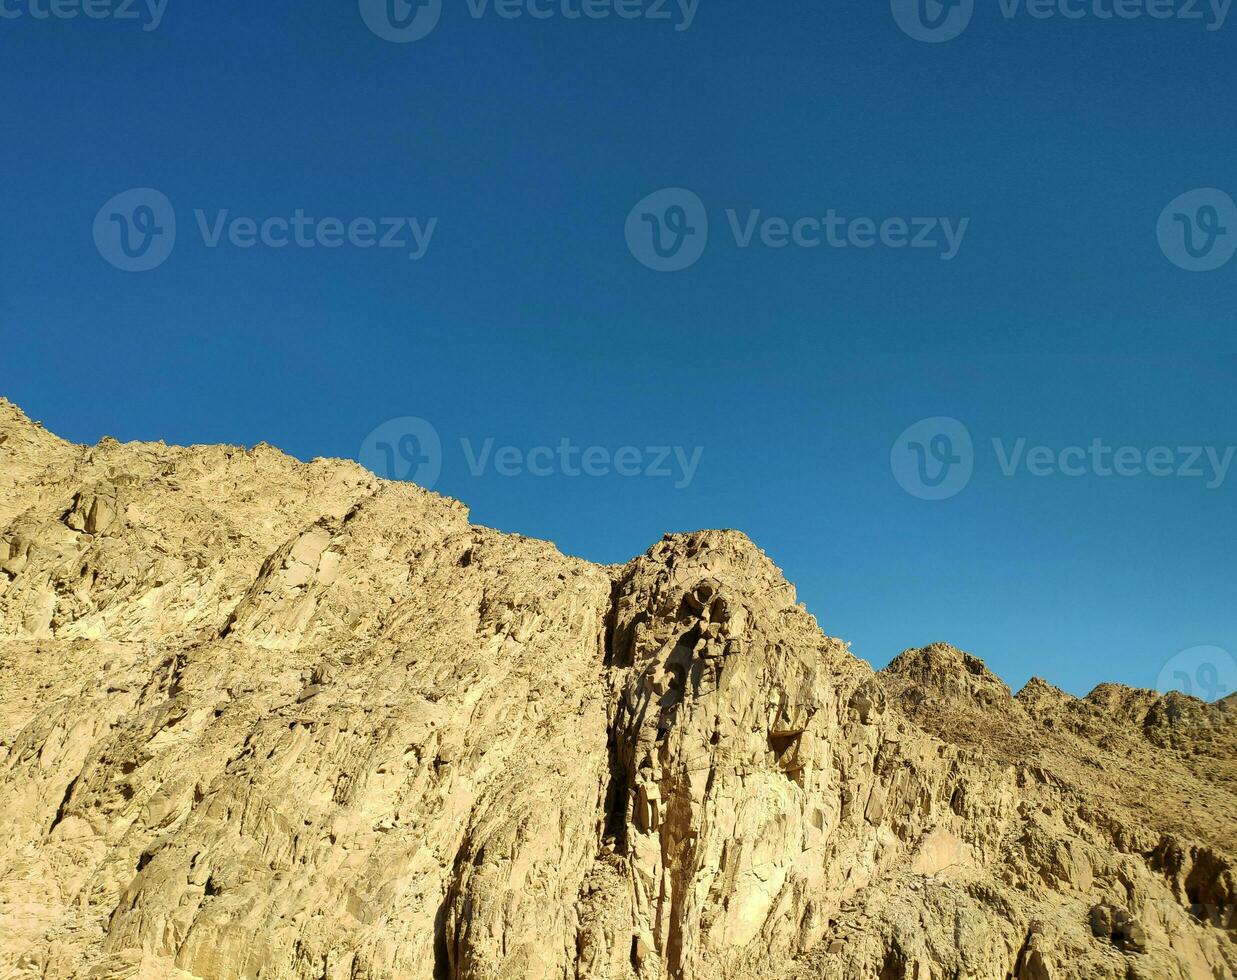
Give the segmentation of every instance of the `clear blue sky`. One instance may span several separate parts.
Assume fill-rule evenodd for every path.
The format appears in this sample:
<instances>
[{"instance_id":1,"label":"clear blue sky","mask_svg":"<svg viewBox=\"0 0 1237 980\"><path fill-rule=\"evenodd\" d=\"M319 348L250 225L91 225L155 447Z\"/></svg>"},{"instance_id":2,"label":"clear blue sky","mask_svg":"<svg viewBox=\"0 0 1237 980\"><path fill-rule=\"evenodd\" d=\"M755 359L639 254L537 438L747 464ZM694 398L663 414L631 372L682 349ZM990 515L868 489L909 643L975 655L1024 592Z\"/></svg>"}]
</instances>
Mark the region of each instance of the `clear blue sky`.
<instances>
[{"instance_id":1,"label":"clear blue sky","mask_svg":"<svg viewBox=\"0 0 1237 980\"><path fill-rule=\"evenodd\" d=\"M688 29L674 1L670 20L570 17L542 0L546 19L473 16L466 0L445 0L437 28L415 43L389 43L368 28L356 3L329 0L231 5L167 2L156 27L141 0L142 21L37 16L47 0L6 0L1 24L0 390L64 437L275 444L300 457L360 455L368 433L397 416L427 419L442 442L438 490L467 501L477 522L552 540L564 551L607 562L627 560L673 529L740 527L781 565L823 627L879 667L905 648L943 639L976 653L1016 688L1036 673L1080 695L1104 679L1150 687L1178 652L1206 644L1237 653L1237 463L1218 487L1196 476L1102 476L1087 456L1080 476L1032 475L1026 458L1006 477L996 449L1082 446L1170 448L1155 465L1190 469L1176 448L1237 446L1237 258L1212 272L1185 272L1160 248L1156 221L1171 200L1200 187L1237 194L1237 24L1187 20L1005 17L997 1L978 0L970 26L948 43L922 43L898 28L888 2L741 4L701 0ZM743 225L755 208L765 217L969 218L958 253L891 247L738 245L727 210ZM421 259L402 248L251 246L207 243L195 217L292 218L298 208L309 217L437 219ZM672 446L702 451L688 487L673 476L573 476L571 463L532 457L550 476L503 476L493 455L475 476L460 440L474 449L569 445L614 452ZM689 189L705 206L710 236L700 261L679 272L651 271L627 247L624 226L636 202L665 187ZM974 442L973 477L948 500L920 499L896 480L890 452L908 425L938 415L960 421ZM131 188L157 188L177 216L175 248L156 269L130 273L111 265L92 232L120 233L104 202ZM1222 661L1220 686L1237 684Z\"/></svg>"}]
</instances>

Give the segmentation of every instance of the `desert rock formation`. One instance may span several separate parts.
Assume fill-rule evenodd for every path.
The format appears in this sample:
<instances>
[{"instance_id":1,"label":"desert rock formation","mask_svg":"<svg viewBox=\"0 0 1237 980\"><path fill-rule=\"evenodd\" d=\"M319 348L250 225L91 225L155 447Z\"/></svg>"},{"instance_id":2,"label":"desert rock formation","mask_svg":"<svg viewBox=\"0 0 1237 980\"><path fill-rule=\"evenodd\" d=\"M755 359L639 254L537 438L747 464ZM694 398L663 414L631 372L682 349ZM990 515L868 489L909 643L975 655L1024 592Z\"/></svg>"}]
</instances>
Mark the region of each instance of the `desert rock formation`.
<instances>
[{"instance_id":1,"label":"desert rock formation","mask_svg":"<svg viewBox=\"0 0 1237 980\"><path fill-rule=\"evenodd\" d=\"M607 568L562 555L550 544L471 525L464 505L337 460L303 464L267 446L69 445L0 399L0 978L248 978L314 980L561 978L628 980L791 977L857 980L1232 980L1236 973L1237 707L1107 685L1078 700L1036 679L1015 696L975 658L943 644L908 651L879 673L823 633L772 562L740 532L672 534L626 565Z\"/></svg>"}]
</instances>

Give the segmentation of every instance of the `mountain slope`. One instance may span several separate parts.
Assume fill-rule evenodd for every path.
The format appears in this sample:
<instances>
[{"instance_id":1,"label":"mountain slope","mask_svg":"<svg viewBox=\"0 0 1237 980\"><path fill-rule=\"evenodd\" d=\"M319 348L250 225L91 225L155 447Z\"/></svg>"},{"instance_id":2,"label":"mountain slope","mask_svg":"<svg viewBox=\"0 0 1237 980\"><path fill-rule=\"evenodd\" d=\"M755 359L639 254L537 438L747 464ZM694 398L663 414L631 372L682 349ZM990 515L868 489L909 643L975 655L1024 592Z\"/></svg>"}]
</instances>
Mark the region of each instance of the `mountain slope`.
<instances>
[{"instance_id":1,"label":"mountain slope","mask_svg":"<svg viewBox=\"0 0 1237 980\"><path fill-rule=\"evenodd\" d=\"M552 545L471 525L463 505L336 460L302 464L268 447L70 446L0 401L0 976L124 978L842 977L858 980L1234 977L1234 707L1104 687L1082 702L1035 681L1015 698L978 660L944 645L909 651L879 674L821 631L773 563L739 532L670 535L624 567L602 567L561 555Z\"/></svg>"}]
</instances>

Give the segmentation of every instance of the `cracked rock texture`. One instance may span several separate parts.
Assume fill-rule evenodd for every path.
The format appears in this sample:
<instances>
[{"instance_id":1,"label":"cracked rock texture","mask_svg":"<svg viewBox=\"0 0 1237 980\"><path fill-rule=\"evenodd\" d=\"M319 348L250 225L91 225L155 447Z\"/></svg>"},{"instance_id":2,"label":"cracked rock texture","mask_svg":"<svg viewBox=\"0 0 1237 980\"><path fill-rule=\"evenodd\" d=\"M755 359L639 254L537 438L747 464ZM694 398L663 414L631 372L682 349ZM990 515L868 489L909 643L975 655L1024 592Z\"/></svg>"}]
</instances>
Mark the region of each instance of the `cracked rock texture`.
<instances>
[{"instance_id":1,"label":"cracked rock texture","mask_svg":"<svg viewBox=\"0 0 1237 980\"><path fill-rule=\"evenodd\" d=\"M0 399L0 978L379 980L383 978L839 978L847 980L1231 980L1236 973L1237 706L1106 685L1078 700L1036 679L1015 696L974 657L943 644L908 651L879 673L819 629L773 563L740 532L672 534L626 565L606 568L562 555L550 544L471 525L464 506L407 484L383 482L349 461L299 462L267 446L69 445Z\"/></svg>"}]
</instances>

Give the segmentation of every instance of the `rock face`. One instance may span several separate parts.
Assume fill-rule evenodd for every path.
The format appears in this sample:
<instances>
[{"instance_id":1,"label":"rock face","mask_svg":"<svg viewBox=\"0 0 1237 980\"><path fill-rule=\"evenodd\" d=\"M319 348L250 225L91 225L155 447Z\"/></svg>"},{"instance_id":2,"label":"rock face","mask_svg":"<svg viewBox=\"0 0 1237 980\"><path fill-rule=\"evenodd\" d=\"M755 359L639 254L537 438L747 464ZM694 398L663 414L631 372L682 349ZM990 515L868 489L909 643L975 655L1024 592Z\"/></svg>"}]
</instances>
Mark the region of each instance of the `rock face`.
<instances>
[{"instance_id":1,"label":"rock face","mask_svg":"<svg viewBox=\"0 0 1237 980\"><path fill-rule=\"evenodd\" d=\"M979 660L943 644L906 652L879 674L822 632L771 561L740 533L712 531L670 536L624 567L602 567L561 555L552 545L471 525L464 506L406 484L384 483L348 461L297 462L272 449L63 443L0 399L0 978L563 978L843 978L847 980L1221 980L1234 977L1237 707L1108 686L1079 701L1037 680L1015 697Z\"/></svg>"}]
</instances>

